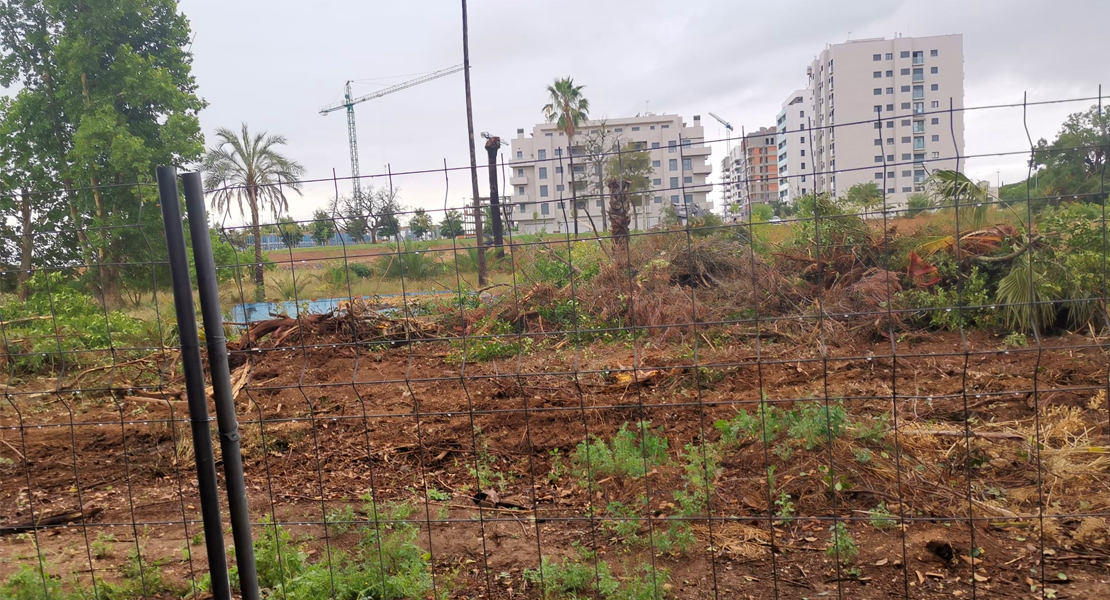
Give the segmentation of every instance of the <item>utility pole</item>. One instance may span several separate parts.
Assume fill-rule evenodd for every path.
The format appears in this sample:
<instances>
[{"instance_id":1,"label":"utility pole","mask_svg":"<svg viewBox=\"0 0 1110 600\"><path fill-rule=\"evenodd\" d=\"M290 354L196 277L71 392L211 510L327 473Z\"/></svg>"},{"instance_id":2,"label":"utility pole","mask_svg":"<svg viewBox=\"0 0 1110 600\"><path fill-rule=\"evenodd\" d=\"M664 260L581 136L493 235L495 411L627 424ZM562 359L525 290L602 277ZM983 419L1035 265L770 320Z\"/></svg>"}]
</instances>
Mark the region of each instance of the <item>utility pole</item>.
<instances>
[{"instance_id":1,"label":"utility pole","mask_svg":"<svg viewBox=\"0 0 1110 600\"><path fill-rule=\"evenodd\" d=\"M468 35L467 0L462 0L462 30L466 108L468 127L470 163L475 229L475 236L478 254L478 287L483 287L487 284L485 250L483 245L482 214L476 162L476 154L472 107Z\"/></svg>"}]
</instances>

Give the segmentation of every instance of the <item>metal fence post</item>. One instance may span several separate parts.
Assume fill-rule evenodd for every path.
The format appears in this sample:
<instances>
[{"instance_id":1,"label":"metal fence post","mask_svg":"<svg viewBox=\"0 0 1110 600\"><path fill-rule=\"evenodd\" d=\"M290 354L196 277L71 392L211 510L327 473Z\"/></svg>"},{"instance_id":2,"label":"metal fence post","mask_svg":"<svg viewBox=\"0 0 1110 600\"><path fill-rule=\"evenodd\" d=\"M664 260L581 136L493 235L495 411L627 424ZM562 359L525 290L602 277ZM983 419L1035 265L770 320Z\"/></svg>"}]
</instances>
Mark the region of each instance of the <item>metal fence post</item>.
<instances>
[{"instance_id":1,"label":"metal fence post","mask_svg":"<svg viewBox=\"0 0 1110 600\"><path fill-rule=\"evenodd\" d=\"M164 229L166 236L175 310L181 347L187 398L194 448L204 532L211 583L211 592L214 600L230 600L231 596L221 519L215 465L207 407L207 400L185 243L175 167L157 167L157 177Z\"/></svg>"},{"instance_id":2,"label":"metal fence post","mask_svg":"<svg viewBox=\"0 0 1110 600\"><path fill-rule=\"evenodd\" d=\"M240 582L242 600L259 600L259 592L248 503L240 445L240 439L228 360L228 355L214 259L200 173L193 172L182 175L203 323L226 483L231 524Z\"/></svg>"}]
</instances>

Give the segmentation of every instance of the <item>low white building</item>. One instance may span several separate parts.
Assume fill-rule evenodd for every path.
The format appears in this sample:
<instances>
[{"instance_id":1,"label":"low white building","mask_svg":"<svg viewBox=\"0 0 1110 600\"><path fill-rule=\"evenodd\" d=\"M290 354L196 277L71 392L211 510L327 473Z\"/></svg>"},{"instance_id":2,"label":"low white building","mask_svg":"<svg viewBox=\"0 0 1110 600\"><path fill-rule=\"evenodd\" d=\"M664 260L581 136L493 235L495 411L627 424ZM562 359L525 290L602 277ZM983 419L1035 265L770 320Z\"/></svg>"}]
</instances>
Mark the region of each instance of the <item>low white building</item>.
<instances>
[{"instance_id":1,"label":"low white building","mask_svg":"<svg viewBox=\"0 0 1110 600\"><path fill-rule=\"evenodd\" d=\"M647 114L634 117L589 121L578 127L571 147L565 134L553 123L536 124L529 135L519 128L511 144L509 190L513 207L513 223L519 233L554 232L574 232L576 220L579 233L605 229L608 200L601 163L617 154L616 149L633 145L636 149L647 151L651 159L650 190L642 194L643 202L634 202L632 229L647 229L660 224L666 206L674 206L678 215L703 213L713 208L707 196L712 186L706 181L713 168L707 161L712 149L704 143L704 133L699 116L694 116L692 124L686 124L680 116ZM609 149L606 154L590 153L589 147Z\"/></svg>"}]
</instances>

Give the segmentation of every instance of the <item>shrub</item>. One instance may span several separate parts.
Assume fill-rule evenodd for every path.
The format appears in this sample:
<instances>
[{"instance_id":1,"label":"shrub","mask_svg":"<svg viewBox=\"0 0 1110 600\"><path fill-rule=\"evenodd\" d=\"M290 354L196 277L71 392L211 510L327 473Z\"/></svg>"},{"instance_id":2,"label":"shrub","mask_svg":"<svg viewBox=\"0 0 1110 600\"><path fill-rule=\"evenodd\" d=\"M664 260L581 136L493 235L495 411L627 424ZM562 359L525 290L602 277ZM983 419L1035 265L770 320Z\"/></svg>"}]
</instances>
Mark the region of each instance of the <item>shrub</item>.
<instances>
[{"instance_id":1,"label":"shrub","mask_svg":"<svg viewBox=\"0 0 1110 600\"><path fill-rule=\"evenodd\" d=\"M644 421L636 423L635 430L630 430L627 423L623 424L609 443L595 436L579 444L575 450L574 461L579 470L580 477L591 482L609 476L638 478L643 477L652 467L667 463L668 440L661 435L661 429L653 431L650 427L650 422Z\"/></svg>"}]
</instances>

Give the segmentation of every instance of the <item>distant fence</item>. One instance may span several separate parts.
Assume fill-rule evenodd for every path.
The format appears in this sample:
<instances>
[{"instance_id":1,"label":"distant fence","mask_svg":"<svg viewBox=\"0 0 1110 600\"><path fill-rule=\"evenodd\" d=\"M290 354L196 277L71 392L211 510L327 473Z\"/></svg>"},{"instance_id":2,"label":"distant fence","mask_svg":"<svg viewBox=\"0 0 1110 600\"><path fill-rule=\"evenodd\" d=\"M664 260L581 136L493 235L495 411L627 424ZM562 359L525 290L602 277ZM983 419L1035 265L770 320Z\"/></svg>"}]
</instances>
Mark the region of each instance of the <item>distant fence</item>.
<instances>
[{"instance_id":1,"label":"distant fence","mask_svg":"<svg viewBox=\"0 0 1110 600\"><path fill-rule=\"evenodd\" d=\"M502 248L467 238L362 246L339 234L327 256L306 257L268 237L265 264L255 265L246 226L212 223L213 265L192 246L205 238L194 189L189 216L199 235L181 230L175 176L132 187L170 211L165 222L150 213L111 227L4 233L10 262L25 265L5 268L0 311L5 398L0 405L0 596L22 598L222 597L229 586L242 598L608 598L1104 596L1110 548L1110 379L1107 374L1107 130L1099 119L1081 143L1014 148L974 157L939 147L937 157L886 160L885 137L915 115L878 112L873 120L803 128L808 146L847 128L874 131L882 160L866 169L879 194L802 195L797 203L727 217L666 214L652 227L635 226L639 190L623 183L625 151L607 154L618 175L600 189L575 190L559 211L566 224L602 207L609 231L524 234L506 226ZM1047 166L1021 186L994 194L958 172L986 157L1014 156ZM443 168L366 177L383 185L443 183L443 205L423 207L437 226L449 212L474 213L452 188L453 177L469 186L468 168ZM826 181L852 173L809 161L806 172L776 174L776 184ZM219 302L224 323L202 328L192 293L170 293L177 276L209 311ZM914 204L885 183L926 169ZM1014 114L1017 129L1038 103L959 110ZM1102 95L1061 102L1102 114ZM653 197L689 196L682 185L651 190ZM302 189L340 189L336 179L302 182ZM351 215L332 214L332 228L342 233ZM407 225L414 210L388 215ZM494 174L505 191L507 165ZM255 564L257 589L243 569ZM1049 189L1034 178L1056 176Z\"/></svg>"}]
</instances>

